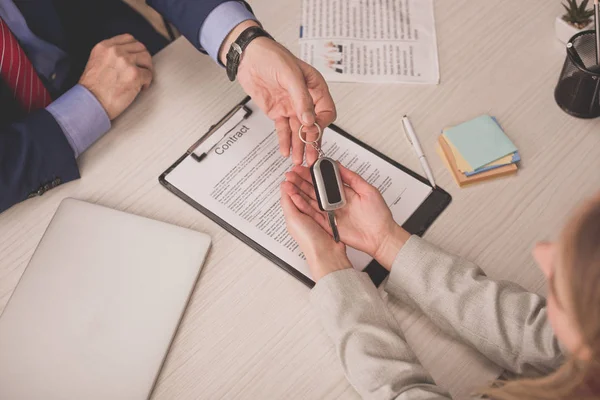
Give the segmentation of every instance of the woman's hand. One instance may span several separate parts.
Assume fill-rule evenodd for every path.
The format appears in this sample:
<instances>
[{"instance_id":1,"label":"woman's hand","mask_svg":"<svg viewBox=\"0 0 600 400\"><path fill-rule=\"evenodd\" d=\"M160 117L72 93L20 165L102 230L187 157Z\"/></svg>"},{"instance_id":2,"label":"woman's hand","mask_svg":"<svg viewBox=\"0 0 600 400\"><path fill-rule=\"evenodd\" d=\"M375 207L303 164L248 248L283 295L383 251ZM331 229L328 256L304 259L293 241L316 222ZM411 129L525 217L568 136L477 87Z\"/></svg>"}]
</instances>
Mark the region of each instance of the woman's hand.
<instances>
[{"instance_id":1,"label":"woman's hand","mask_svg":"<svg viewBox=\"0 0 600 400\"><path fill-rule=\"evenodd\" d=\"M335 212L339 232L341 241L350 246L370 255L389 270L397 254L410 235L395 222L389 208L378 190L357 174L340 165L340 171L343 182L347 201L347 205ZM306 216L310 216L321 228L331 234L327 215L319 210L309 168L297 166L286 174L286 181L282 186L282 191L290 197L297 209Z\"/></svg>"},{"instance_id":2,"label":"woman's hand","mask_svg":"<svg viewBox=\"0 0 600 400\"><path fill-rule=\"evenodd\" d=\"M332 272L352 267L350 262L347 257L344 243L336 243L330 234L326 231L310 217L302 213L295 205L293 197L301 195L297 193L289 194L284 185L288 182L283 182L281 190L281 203L286 221L288 231L296 241L307 258L312 277L316 282L324 276Z\"/></svg>"}]
</instances>

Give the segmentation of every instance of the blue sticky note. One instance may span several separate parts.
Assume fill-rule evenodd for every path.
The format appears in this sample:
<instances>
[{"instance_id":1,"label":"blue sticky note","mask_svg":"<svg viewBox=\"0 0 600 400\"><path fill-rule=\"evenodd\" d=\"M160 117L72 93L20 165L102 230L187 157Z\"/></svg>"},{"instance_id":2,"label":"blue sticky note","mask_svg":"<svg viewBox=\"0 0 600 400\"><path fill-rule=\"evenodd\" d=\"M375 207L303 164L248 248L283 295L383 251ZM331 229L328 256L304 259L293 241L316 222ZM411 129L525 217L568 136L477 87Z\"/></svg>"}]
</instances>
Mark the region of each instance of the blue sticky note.
<instances>
[{"instance_id":1,"label":"blue sticky note","mask_svg":"<svg viewBox=\"0 0 600 400\"><path fill-rule=\"evenodd\" d=\"M461 154L474 170L476 170L491 162L516 152L518 150L493 118L487 115L486 114L449 129L445 130L446 138L451 141Z\"/></svg>"},{"instance_id":2,"label":"blue sticky note","mask_svg":"<svg viewBox=\"0 0 600 400\"><path fill-rule=\"evenodd\" d=\"M506 164L501 164L484 167L482 167L471 172L464 172L465 176L469 177L477 174L498 168L515 163L521 161L521 157L518 151L514 153L511 162Z\"/></svg>"}]
</instances>

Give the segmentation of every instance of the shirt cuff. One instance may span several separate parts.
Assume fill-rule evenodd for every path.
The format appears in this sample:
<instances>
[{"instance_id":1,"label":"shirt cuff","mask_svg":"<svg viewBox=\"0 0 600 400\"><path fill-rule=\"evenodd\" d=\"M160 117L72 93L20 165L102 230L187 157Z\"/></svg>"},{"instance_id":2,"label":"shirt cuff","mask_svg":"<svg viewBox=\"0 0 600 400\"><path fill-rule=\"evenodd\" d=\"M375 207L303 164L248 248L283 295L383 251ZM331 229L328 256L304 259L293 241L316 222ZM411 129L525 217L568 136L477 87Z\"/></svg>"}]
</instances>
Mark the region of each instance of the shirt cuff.
<instances>
[{"instance_id":1,"label":"shirt cuff","mask_svg":"<svg viewBox=\"0 0 600 400\"><path fill-rule=\"evenodd\" d=\"M255 16L247 9L245 5L238 1L230 1L221 4L212 11L208 16L201 27L199 35L199 40L201 45L214 60L220 65L222 65L218 57L221 46L228 34L239 24L247 20L256 20Z\"/></svg>"},{"instance_id":2,"label":"shirt cuff","mask_svg":"<svg viewBox=\"0 0 600 400\"><path fill-rule=\"evenodd\" d=\"M81 85L77 84L72 88L45 108L56 120L62 129L75 154L76 158L88 148L105 133L110 129L111 125L109 117L100 103L90 91Z\"/></svg>"}]
</instances>

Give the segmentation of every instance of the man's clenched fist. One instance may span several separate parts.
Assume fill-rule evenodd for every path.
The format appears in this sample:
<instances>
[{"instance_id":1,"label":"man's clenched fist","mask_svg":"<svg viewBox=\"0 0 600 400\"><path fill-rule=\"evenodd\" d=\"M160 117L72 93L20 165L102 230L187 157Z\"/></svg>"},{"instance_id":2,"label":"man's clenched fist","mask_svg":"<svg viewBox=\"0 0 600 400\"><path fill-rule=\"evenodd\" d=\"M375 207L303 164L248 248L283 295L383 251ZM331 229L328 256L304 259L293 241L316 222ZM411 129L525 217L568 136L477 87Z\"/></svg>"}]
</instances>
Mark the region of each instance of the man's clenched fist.
<instances>
[{"instance_id":1,"label":"man's clenched fist","mask_svg":"<svg viewBox=\"0 0 600 400\"><path fill-rule=\"evenodd\" d=\"M90 91L100 102L111 120L120 115L133 101L142 89L147 88L151 83L153 76L152 58L143 44L135 39L132 35L124 34L98 43L92 50L90 57L79 83Z\"/></svg>"}]
</instances>

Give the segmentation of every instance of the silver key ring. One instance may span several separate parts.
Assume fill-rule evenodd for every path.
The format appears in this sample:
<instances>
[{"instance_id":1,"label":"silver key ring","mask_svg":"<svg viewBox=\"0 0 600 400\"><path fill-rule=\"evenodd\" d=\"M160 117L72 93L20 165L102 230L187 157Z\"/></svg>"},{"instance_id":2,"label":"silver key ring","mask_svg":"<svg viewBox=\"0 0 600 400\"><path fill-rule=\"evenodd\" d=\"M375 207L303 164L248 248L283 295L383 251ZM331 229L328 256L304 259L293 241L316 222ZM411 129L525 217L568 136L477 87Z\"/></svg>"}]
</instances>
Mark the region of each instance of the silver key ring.
<instances>
[{"instance_id":1,"label":"silver key ring","mask_svg":"<svg viewBox=\"0 0 600 400\"><path fill-rule=\"evenodd\" d=\"M303 137L302 132L303 134L303 128L306 126L303 124L301 125L298 133L301 141L306 144L309 145L316 143L318 143L322 136L322 130L320 126L315 121L314 125L317 127L319 134L317 139L313 141L308 141Z\"/></svg>"}]
</instances>

